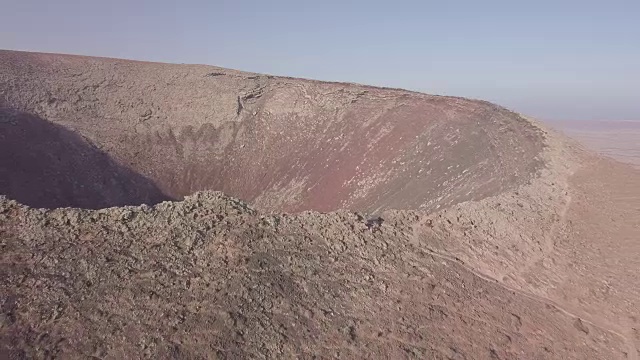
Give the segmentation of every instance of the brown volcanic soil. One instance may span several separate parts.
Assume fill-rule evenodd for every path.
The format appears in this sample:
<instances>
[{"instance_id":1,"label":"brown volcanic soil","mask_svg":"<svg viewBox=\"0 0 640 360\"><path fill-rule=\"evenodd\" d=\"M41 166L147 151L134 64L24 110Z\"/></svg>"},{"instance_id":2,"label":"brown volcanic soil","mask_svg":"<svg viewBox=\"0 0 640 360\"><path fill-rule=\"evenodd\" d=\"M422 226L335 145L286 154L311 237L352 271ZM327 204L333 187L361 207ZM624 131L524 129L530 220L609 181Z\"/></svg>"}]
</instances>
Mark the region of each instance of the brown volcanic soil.
<instances>
[{"instance_id":1,"label":"brown volcanic soil","mask_svg":"<svg viewBox=\"0 0 640 360\"><path fill-rule=\"evenodd\" d=\"M640 170L592 155L533 121L486 102L351 85L272 77L206 66L185 66L70 56L0 51L0 194L0 263L0 358L368 358L512 359L557 358L636 359L640 338L640 279L637 275L640 246ZM381 225L351 211L382 216ZM160 202L185 197L183 202Z\"/></svg>"}]
</instances>

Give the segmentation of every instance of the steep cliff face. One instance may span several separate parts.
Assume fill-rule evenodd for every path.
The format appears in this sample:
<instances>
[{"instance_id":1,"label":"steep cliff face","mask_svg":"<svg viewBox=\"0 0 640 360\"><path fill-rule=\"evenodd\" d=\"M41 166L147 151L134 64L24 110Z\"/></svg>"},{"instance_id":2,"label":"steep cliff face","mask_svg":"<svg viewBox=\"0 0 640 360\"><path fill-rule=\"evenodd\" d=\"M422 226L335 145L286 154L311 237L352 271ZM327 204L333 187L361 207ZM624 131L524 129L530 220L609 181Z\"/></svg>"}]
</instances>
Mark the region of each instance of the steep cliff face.
<instances>
[{"instance_id":1,"label":"steep cliff face","mask_svg":"<svg viewBox=\"0 0 640 360\"><path fill-rule=\"evenodd\" d=\"M59 126L80 137L119 166L145 178L158 189L133 189L129 203L156 201L161 198L176 199L200 190L219 190L270 211L333 210L345 208L372 213L391 208L434 210L467 200L480 199L526 183L540 167L539 154L542 147L542 133L518 115L488 103L457 98L432 96L399 90L264 76L205 66L186 66L67 56L2 52L0 56L0 87L3 91L1 127L19 126L24 138L31 138L31 128L24 125L23 116L37 117L42 126ZM109 201L87 202L78 186L95 187L96 181L74 180L81 183L58 195L60 206L71 205L94 208L128 203L116 195ZM29 203L30 187L4 187L0 192ZM127 177L120 181L95 174L102 181L126 188L141 185ZM9 163L2 167L16 181L42 175L22 172L19 179ZM33 158L45 158L65 149L34 149ZM79 170L93 161L68 165ZM36 201L32 205L52 207L56 203L40 204ZM50 189L61 189L60 183L52 183Z\"/></svg>"}]
</instances>

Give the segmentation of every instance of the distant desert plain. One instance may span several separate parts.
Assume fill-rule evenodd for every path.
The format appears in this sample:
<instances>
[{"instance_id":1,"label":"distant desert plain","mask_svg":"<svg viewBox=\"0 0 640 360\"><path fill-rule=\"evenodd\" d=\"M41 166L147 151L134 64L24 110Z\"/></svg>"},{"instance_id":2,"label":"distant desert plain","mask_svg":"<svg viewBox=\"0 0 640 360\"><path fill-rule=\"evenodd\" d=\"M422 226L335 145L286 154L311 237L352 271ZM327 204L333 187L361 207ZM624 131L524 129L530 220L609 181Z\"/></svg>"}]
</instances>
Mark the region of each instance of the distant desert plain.
<instances>
[{"instance_id":1,"label":"distant desert plain","mask_svg":"<svg viewBox=\"0 0 640 360\"><path fill-rule=\"evenodd\" d=\"M640 120L612 120L578 121L557 120L547 122L552 126L578 141L590 149L598 152L603 155L613 158L619 161L632 164L637 167L640 167Z\"/></svg>"}]
</instances>

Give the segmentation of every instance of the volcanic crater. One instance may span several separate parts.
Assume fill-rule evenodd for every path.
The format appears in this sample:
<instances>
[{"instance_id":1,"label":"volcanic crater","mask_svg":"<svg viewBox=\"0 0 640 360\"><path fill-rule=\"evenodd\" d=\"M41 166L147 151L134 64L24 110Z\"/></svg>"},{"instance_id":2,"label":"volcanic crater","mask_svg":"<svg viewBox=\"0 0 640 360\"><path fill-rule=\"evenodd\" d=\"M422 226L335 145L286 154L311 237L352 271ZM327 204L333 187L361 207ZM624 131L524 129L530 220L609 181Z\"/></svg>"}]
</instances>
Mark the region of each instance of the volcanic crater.
<instances>
[{"instance_id":1,"label":"volcanic crater","mask_svg":"<svg viewBox=\"0 0 640 360\"><path fill-rule=\"evenodd\" d=\"M197 191L216 190L249 202L261 210L274 212L325 211L348 209L372 214L387 209L417 209L434 210L468 200L477 200L526 183L539 169L543 134L517 114L486 102L339 83L326 83L245 73L206 66L177 67L172 65L70 56L51 59L42 54L27 55L28 62L7 51L1 58L0 137L0 193L33 207L76 207L94 209L124 205L153 204L166 200L178 200Z\"/></svg>"},{"instance_id":2,"label":"volcanic crater","mask_svg":"<svg viewBox=\"0 0 640 360\"><path fill-rule=\"evenodd\" d=\"M396 359L637 359L640 346L640 241L640 170L594 154L538 122L488 102L343 83L332 83L256 74L203 65L179 65L66 55L0 51L0 358L191 359L383 358Z\"/></svg>"}]
</instances>

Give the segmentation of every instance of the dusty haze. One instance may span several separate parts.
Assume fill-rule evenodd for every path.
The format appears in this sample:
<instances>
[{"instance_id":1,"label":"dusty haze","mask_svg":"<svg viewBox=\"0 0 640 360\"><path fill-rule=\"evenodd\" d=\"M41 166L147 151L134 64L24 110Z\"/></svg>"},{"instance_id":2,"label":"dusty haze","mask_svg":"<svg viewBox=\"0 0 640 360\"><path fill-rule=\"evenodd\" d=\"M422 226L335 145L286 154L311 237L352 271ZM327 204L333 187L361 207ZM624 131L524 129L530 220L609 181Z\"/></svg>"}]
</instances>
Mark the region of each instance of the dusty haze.
<instances>
[{"instance_id":1,"label":"dusty haze","mask_svg":"<svg viewBox=\"0 0 640 360\"><path fill-rule=\"evenodd\" d=\"M636 121L632 120L621 121L609 120L602 120L600 121L549 121L548 123L553 126L562 131L569 136L581 142L586 146L608 157L640 167L640 120Z\"/></svg>"}]
</instances>

